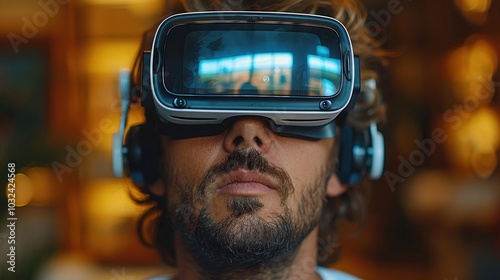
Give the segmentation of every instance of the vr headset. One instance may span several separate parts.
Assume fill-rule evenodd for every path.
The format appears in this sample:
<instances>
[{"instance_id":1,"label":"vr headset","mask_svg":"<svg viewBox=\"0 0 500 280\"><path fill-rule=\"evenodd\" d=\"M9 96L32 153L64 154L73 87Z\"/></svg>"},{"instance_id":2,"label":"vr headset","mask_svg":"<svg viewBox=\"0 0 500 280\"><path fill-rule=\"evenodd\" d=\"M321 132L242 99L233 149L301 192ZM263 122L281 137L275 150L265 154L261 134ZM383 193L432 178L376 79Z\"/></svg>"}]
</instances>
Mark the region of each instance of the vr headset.
<instances>
[{"instance_id":1,"label":"vr headset","mask_svg":"<svg viewBox=\"0 0 500 280\"><path fill-rule=\"evenodd\" d=\"M344 119L347 111L353 108L360 90L360 72L359 59L354 53L349 35L345 27L337 20L329 17L306 14L266 12L224 12L219 11L177 14L169 17L158 25L151 44L141 55L131 78L138 84L141 103L145 108L148 121L144 124L130 129L123 145L131 89L129 72L123 72L120 78L122 99L122 118L120 130L114 137L114 171L116 176L122 176L126 165L128 175L139 185L155 179L156 175L149 179L144 173L157 168L146 150L158 144L146 142L156 134L160 134L179 139L215 135L226 129L234 119L245 116L258 117L267 120L271 129L279 135L312 139L335 137L340 119ZM383 167L383 138L375 124L366 131L341 131L349 136L349 156L338 165L351 165L346 172L344 183L358 182L368 167L371 179L380 177ZM341 159L346 150L342 142Z\"/></svg>"}]
</instances>

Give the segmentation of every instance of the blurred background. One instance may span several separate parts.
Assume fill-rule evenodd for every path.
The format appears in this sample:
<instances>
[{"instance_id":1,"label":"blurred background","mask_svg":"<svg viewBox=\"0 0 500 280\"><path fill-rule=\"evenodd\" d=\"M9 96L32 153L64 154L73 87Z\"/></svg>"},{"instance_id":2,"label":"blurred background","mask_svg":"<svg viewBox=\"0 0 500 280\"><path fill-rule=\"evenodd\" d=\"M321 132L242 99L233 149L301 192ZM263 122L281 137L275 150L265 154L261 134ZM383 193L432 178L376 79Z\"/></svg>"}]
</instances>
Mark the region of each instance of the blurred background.
<instances>
[{"instance_id":1,"label":"blurred background","mask_svg":"<svg viewBox=\"0 0 500 280\"><path fill-rule=\"evenodd\" d=\"M120 104L118 89L118 71L131 67L143 32L175 8L177 2L168 0L0 0L0 161L2 194L0 198L0 279L97 279L110 280L139 279L170 269L163 266L154 252L140 245L135 230L135 223L142 209L130 201L130 180L113 178L111 166L111 139L119 124ZM382 77L379 82L388 106L388 119L382 128L386 135L387 161L384 176L365 191L369 204L368 222L362 231L345 230L339 243L343 254L341 260L332 266L366 279L500 279L500 110L498 58L500 54L500 2L489 0L366 0L369 31L394 53L386 67L378 67ZM11 234L8 224L8 163L14 163L16 176L15 241L15 273L8 271ZM132 107L128 124L140 123L143 119L141 108Z\"/></svg>"}]
</instances>

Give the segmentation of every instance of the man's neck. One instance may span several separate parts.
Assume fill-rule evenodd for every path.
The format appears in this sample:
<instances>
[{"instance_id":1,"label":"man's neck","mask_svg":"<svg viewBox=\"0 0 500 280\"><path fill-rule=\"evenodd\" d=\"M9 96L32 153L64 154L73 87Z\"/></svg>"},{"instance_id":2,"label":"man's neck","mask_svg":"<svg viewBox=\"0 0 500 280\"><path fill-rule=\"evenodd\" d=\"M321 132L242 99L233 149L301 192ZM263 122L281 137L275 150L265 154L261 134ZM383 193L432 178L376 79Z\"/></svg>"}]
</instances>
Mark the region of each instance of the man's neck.
<instances>
[{"instance_id":1,"label":"man's neck","mask_svg":"<svg viewBox=\"0 0 500 280\"><path fill-rule=\"evenodd\" d=\"M177 275L176 280L196 279L197 280L220 279L260 279L264 280L291 279L321 279L316 270L317 263L316 259L317 253L317 231L313 230L303 241L298 249L287 256L285 256L270 263L263 264L259 267L252 267L251 269L243 267L226 267L207 270L202 268L205 266L196 263L195 259L186 248L180 237L176 236L177 268Z\"/></svg>"}]
</instances>

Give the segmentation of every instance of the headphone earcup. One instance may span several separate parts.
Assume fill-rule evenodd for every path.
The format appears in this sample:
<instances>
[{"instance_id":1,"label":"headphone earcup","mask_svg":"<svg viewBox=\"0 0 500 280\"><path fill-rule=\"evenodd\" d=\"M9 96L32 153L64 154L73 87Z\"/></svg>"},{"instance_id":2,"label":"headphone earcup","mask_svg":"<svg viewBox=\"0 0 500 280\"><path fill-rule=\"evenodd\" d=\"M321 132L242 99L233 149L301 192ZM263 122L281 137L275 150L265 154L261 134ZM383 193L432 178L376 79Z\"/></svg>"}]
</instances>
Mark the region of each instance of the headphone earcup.
<instances>
[{"instance_id":1,"label":"headphone earcup","mask_svg":"<svg viewBox=\"0 0 500 280\"><path fill-rule=\"evenodd\" d=\"M357 130L351 126L344 124L340 127L340 140L339 161L337 165L338 178L342 184L353 185L359 183L365 175L372 179L377 179L381 177L384 165L384 158L385 148L383 135L378 131L376 123L372 123L367 129L361 130Z\"/></svg>"},{"instance_id":2,"label":"headphone earcup","mask_svg":"<svg viewBox=\"0 0 500 280\"><path fill-rule=\"evenodd\" d=\"M337 173L339 180L342 184L352 185L356 184L360 182L363 176L363 170L362 166L360 166L355 157L355 149L359 149L360 142L364 142L363 135L352 127L344 124L340 129L340 141L339 158L337 166Z\"/></svg>"},{"instance_id":3,"label":"headphone earcup","mask_svg":"<svg viewBox=\"0 0 500 280\"><path fill-rule=\"evenodd\" d=\"M131 178L135 185L141 188L152 184L159 179L159 163L160 157L159 138L152 128L145 124L139 124L141 125L131 126L125 138L125 145L126 151L125 158L128 176Z\"/></svg>"}]
</instances>

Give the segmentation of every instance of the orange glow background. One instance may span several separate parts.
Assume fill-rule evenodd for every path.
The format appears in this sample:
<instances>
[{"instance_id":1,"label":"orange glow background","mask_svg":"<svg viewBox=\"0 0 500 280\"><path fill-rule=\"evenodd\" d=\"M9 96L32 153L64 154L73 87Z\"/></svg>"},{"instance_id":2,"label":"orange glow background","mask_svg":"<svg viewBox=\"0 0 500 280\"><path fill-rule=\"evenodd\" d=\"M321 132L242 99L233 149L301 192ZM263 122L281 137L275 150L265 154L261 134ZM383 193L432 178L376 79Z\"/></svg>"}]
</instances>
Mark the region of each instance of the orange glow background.
<instances>
[{"instance_id":1,"label":"orange glow background","mask_svg":"<svg viewBox=\"0 0 500 280\"><path fill-rule=\"evenodd\" d=\"M0 12L0 140L0 185L6 186L0 198L0 279L90 279L105 280L138 279L171 269L162 265L154 251L140 245L134 225L142 209L129 199L131 181L112 177L111 146L113 132L118 129L120 114L118 76L119 70L131 67L143 32L175 8L176 1L144 0L19 0L2 2ZM488 0L450 0L442 1L370 0L365 2L369 12L368 21L375 36L384 42L384 46L396 53L385 68L380 67L381 77L379 83L388 107L388 120L382 127L386 137L387 153L386 172L381 179L364 188L369 205L367 224L361 232L346 226L339 244L344 255L333 267L367 279L489 279L500 274L500 110L498 58L500 54L500 2ZM8 192L7 163L16 164L16 273L8 272L7 199ZM141 107L132 106L129 116L129 125L143 122ZM388 13L388 3L399 2L398 14Z\"/></svg>"}]
</instances>

